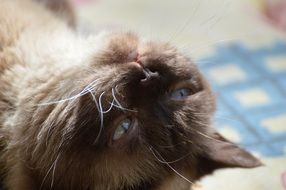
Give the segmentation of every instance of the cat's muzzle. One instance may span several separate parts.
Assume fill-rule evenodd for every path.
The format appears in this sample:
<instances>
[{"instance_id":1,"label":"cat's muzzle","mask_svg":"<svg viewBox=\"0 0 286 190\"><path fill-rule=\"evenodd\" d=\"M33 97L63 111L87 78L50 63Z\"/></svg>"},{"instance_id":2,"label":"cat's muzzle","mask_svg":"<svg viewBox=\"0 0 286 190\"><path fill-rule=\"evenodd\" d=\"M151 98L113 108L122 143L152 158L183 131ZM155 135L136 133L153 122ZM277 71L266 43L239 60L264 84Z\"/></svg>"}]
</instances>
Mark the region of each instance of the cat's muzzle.
<instances>
[{"instance_id":1,"label":"cat's muzzle","mask_svg":"<svg viewBox=\"0 0 286 190\"><path fill-rule=\"evenodd\" d=\"M145 86L148 85L149 85L159 79L160 76L158 72L156 71L152 71L147 68L143 68L144 78L143 77L140 81L141 84Z\"/></svg>"}]
</instances>

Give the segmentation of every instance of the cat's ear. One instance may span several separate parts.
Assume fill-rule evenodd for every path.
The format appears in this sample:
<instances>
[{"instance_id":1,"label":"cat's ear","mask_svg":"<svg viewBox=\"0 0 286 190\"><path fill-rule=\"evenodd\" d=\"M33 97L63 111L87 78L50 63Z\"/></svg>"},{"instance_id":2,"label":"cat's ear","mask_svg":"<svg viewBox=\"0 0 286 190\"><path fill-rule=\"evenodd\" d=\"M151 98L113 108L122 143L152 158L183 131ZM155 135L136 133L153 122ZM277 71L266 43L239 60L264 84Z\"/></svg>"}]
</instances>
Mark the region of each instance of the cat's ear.
<instances>
[{"instance_id":1,"label":"cat's ear","mask_svg":"<svg viewBox=\"0 0 286 190\"><path fill-rule=\"evenodd\" d=\"M260 161L251 154L237 145L229 141L216 132L214 132L211 136L207 137L209 139L204 142L205 150L201 155L198 160L198 175L201 176L211 173L216 169L237 167L244 168L252 168L257 167L263 165Z\"/></svg>"}]
</instances>

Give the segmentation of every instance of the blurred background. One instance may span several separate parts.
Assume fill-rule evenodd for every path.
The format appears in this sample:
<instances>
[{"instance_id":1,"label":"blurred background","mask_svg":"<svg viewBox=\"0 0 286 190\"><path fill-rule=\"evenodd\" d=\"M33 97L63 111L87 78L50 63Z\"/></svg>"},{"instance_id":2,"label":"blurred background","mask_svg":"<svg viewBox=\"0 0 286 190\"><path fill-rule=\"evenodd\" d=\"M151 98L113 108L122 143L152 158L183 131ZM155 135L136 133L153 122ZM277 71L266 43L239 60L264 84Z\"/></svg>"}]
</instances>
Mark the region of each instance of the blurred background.
<instances>
[{"instance_id":1,"label":"blurred background","mask_svg":"<svg viewBox=\"0 0 286 190\"><path fill-rule=\"evenodd\" d=\"M286 37L286 0L142 0L72 0L76 7L79 20L79 31L87 35L102 30L133 31L146 38L156 40L168 41L190 55L210 81L218 97L218 109L215 119L215 125L225 136L249 150L262 159L265 166L257 169L249 170L235 169L218 171L214 175L207 177L195 186L195 190L282 190L286 182Z\"/></svg>"}]
</instances>

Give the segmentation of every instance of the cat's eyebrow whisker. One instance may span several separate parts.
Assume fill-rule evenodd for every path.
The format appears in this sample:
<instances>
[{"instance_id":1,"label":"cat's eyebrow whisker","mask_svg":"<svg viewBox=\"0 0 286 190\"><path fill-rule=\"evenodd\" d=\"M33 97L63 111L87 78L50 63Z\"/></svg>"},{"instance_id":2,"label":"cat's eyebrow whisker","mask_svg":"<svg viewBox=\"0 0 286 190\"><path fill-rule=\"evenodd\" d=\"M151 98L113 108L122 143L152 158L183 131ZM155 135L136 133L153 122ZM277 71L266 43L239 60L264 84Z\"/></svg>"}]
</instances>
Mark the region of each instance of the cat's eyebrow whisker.
<instances>
[{"instance_id":1,"label":"cat's eyebrow whisker","mask_svg":"<svg viewBox=\"0 0 286 190\"><path fill-rule=\"evenodd\" d=\"M101 101L99 104L96 99L96 98L92 92L93 91L89 91L96 106L98 110L100 117L100 129L96 138L94 142L94 145L98 140L99 138L103 129L103 117L102 108ZM100 97L105 93L103 92ZM101 100L101 98L98 99Z\"/></svg>"},{"instance_id":2,"label":"cat's eyebrow whisker","mask_svg":"<svg viewBox=\"0 0 286 190\"><path fill-rule=\"evenodd\" d=\"M112 88L112 95L117 105L121 108L123 108L123 107L118 100L115 95L114 88Z\"/></svg>"},{"instance_id":3,"label":"cat's eyebrow whisker","mask_svg":"<svg viewBox=\"0 0 286 190\"><path fill-rule=\"evenodd\" d=\"M106 111L102 111L103 114L105 114L111 111L115 104L114 105L115 100L113 98L112 102L109 102L110 106Z\"/></svg>"},{"instance_id":4,"label":"cat's eyebrow whisker","mask_svg":"<svg viewBox=\"0 0 286 190\"><path fill-rule=\"evenodd\" d=\"M100 95L98 104L97 104L99 112L100 112L100 129L98 133L98 135L95 140L94 143L95 144L98 140L100 136L103 129L104 122L104 118L102 110L102 106L101 97L102 97L104 93L103 91L101 95ZM96 98L94 96L93 94L93 98ZM97 102L96 99L95 100L95 102Z\"/></svg>"},{"instance_id":5,"label":"cat's eyebrow whisker","mask_svg":"<svg viewBox=\"0 0 286 190\"><path fill-rule=\"evenodd\" d=\"M180 177L192 185L195 184L187 178L181 174L168 163L170 162L166 162L164 158L160 155L158 151L156 151L151 145L149 148L151 152L154 156L160 163L165 164L174 172Z\"/></svg>"},{"instance_id":6,"label":"cat's eyebrow whisker","mask_svg":"<svg viewBox=\"0 0 286 190\"><path fill-rule=\"evenodd\" d=\"M120 96L124 97L118 90L118 85L116 85L114 89L115 93L119 94Z\"/></svg>"},{"instance_id":7,"label":"cat's eyebrow whisker","mask_svg":"<svg viewBox=\"0 0 286 190\"><path fill-rule=\"evenodd\" d=\"M134 110L121 107L115 104L114 103L114 107L116 107L124 111L134 112L137 113L139 111Z\"/></svg>"},{"instance_id":8,"label":"cat's eyebrow whisker","mask_svg":"<svg viewBox=\"0 0 286 190\"><path fill-rule=\"evenodd\" d=\"M56 101L55 101L44 103L36 104L39 106L46 106L50 105L57 104L65 102L76 99L84 95L90 93L87 91L82 91L82 92L69 98L64 99Z\"/></svg>"},{"instance_id":9,"label":"cat's eyebrow whisker","mask_svg":"<svg viewBox=\"0 0 286 190\"><path fill-rule=\"evenodd\" d=\"M116 103L114 99L111 103L110 101L109 104L113 107L119 108L120 110L125 111L134 112L138 112L135 110L133 110L121 107L115 104ZM102 112L105 113L107 112Z\"/></svg>"},{"instance_id":10,"label":"cat's eyebrow whisker","mask_svg":"<svg viewBox=\"0 0 286 190\"><path fill-rule=\"evenodd\" d=\"M116 97L114 88L112 88L112 95L116 104L114 104L114 106L122 110L123 111L138 112L136 110L132 110L127 108L124 108L120 103Z\"/></svg>"},{"instance_id":11,"label":"cat's eyebrow whisker","mask_svg":"<svg viewBox=\"0 0 286 190\"><path fill-rule=\"evenodd\" d=\"M94 87L93 86L98 80L98 79L93 81L85 87L81 92L71 97L64 99L56 101L46 102L48 103L41 103L37 105L39 106L47 106L49 105L62 103L64 102L73 100L78 98L87 94L91 91L92 91Z\"/></svg>"}]
</instances>

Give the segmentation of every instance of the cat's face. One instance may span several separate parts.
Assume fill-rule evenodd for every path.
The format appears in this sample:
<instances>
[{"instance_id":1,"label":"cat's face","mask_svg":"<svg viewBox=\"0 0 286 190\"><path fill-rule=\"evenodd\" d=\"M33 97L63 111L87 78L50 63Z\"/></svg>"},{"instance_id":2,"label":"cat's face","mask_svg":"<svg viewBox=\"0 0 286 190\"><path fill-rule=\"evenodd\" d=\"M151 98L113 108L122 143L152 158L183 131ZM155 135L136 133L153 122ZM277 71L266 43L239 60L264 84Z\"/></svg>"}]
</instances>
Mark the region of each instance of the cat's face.
<instances>
[{"instance_id":1,"label":"cat's face","mask_svg":"<svg viewBox=\"0 0 286 190\"><path fill-rule=\"evenodd\" d=\"M71 72L74 79L63 77L61 92L54 92L56 88L52 87L47 96L39 98L40 103L63 99L72 94L76 95L69 100L51 104L41 105L33 111L31 136L38 141L32 143L30 148L34 154L30 157L30 165L39 165L42 178L47 175L44 183L50 184L52 180L54 186L83 189L89 189L93 187L104 189L155 189L168 177L175 174L173 170L185 175L190 181L194 180L220 167L253 167L259 165L258 161L249 154L223 138L210 127L213 113L215 109L215 98L207 83L191 60L169 44L150 42L141 42L134 34L113 34L109 36L103 49L95 54L89 62L88 71L80 72ZM77 87L68 84L71 80L76 80ZM55 168L53 174L47 174L51 167Z\"/></svg>"}]
</instances>

